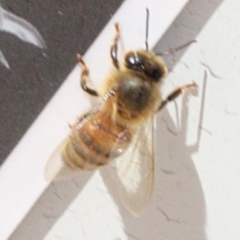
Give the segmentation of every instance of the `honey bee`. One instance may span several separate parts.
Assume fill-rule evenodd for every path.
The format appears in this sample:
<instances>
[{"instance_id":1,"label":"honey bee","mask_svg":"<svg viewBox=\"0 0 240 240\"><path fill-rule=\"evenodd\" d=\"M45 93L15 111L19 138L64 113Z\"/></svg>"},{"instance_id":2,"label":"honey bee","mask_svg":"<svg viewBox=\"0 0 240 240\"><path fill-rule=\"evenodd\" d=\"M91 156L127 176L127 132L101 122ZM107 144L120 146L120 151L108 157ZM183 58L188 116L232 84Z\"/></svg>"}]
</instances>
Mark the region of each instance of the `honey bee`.
<instances>
[{"instance_id":1,"label":"honey bee","mask_svg":"<svg viewBox=\"0 0 240 240\"><path fill-rule=\"evenodd\" d=\"M118 59L118 43L120 36L119 24L115 24L116 35L111 46L110 53L114 68L114 70L105 80L102 91L99 92L93 89L88 87L89 69L80 55L76 56L82 69L81 78L81 85L82 89L91 95L101 97L100 104L80 118L72 128L71 134L60 146L49 160L46 166L45 173L45 178L48 180L60 179L79 171L84 170L95 170L115 160L117 174L117 183L122 201L125 206L134 216L138 216L142 214L148 204L152 193L154 178L153 132L153 118L154 114L162 109L168 102L173 100L184 91L191 87L195 87L196 83L191 83L176 89L164 100L163 100L159 90L168 71L162 58L148 50L148 26L149 12L147 8L146 35L146 49L131 50L126 52L121 63Z\"/></svg>"}]
</instances>

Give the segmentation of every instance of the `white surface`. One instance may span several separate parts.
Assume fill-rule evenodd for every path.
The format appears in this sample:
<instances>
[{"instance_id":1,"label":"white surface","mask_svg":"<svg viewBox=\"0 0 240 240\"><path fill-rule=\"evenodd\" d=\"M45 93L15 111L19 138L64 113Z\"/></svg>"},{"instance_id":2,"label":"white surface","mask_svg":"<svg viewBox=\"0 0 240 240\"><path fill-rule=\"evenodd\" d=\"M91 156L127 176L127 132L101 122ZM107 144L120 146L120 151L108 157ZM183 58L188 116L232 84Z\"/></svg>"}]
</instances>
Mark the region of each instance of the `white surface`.
<instances>
[{"instance_id":1,"label":"white surface","mask_svg":"<svg viewBox=\"0 0 240 240\"><path fill-rule=\"evenodd\" d=\"M0 219L1 223L0 234L0 239L7 239L31 208L48 185L43 178L43 173L46 162L54 149L59 143L69 132L68 123L73 123L78 115L82 113L90 107L89 101L79 88L79 79L80 71L77 66L73 71L60 89L35 122L27 132L23 138L10 155L0 170ZM19 234L18 230L11 238L18 239L42 239L46 232L54 222L75 197L76 206L69 206L70 212L75 212L75 210L85 219L87 214L88 218L89 224L84 227L89 230L93 223L98 230L98 233L102 235L101 239L112 239L120 234L123 238L127 236L123 230L119 232L123 220L117 209L117 205L113 202L108 194L100 194L107 189L98 174L87 183L92 173L83 173L78 179L70 182L54 184L50 186L36 204L32 211L37 207L37 213L27 224L29 227L32 223L32 230L25 230ZM144 47L145 25L145 8L147 5L151 13L150 35L149 40L149 47L153 46L156 42L164 33L186 2L186 0L177 1L161 0L154 0L150 1L144 0L127 0L104 30L100 36L93 44L91 48L86 54L84 58L88 65L92 71L91 77L95 80L95 84L98 85L109 67L107 64L98 64L109 61L109 46L114 34L113 22L118 21L123 30L121 43L122 48ZM66 239L78 239L82 237L71 230L69 231L73 233L62 233L65 235L72 235ZM74 224L78 230L81 223L74 216L69 222L74 221ZM109 219L115 219L113 226L109 226L111 230L108 229ZM77 199L85 199L82 206L77 203ZM54 236L50 234L49 239L56 239L56 233L52 233ZM96 209L93 204L99 204L101 200L101 207ZM99 216L95 219L96 223L90 220L95 215ZM99 224L100 218L106 219ZM106 224L104 229L102 226L106 220ZM98 57L94 56L97 51ZM57 192L59 187L61 193ZM157 32L155 28L157 22ZM81 211L77 209L83 207ZM39 223L34 222L39 219ZM161 21L158 20L161 15ZM49 190L51 193L49 197Z\"/></svg>"},{"instance_id":2,"label":"white surface","mask_svg":"<svg viewBox=\"0 0 240 240\"><path fill-rule=\"evenodd\" d=\"M154 196L147 212L139 219L132 217L121 205L114 185L106 168L92 177L90 173L84 173L70 182L56 183L48 188L38 201L17 230L10 239L44 239L49 240L62 239L113 240L136 239L167 240L240 240L240 223L240 150L239 146L240 138L240 72L239 68L240 54L240 27L240 2L233 0L201 0L192 0L172 25L156 48L162 50L180 45L191 39L197 39L198 42L187 49L165 58L168 66L172 70L165 82L163 93L164 97L175 87L193 80L199 84L198 92L192 91L186 96L169 105L156 120L156 179ZM154 21L154 30L160 21ZM157 18L162 18L160 12ZM198 131L200 127L200 134L198 139Z\"/></svg>"}]
</instances>

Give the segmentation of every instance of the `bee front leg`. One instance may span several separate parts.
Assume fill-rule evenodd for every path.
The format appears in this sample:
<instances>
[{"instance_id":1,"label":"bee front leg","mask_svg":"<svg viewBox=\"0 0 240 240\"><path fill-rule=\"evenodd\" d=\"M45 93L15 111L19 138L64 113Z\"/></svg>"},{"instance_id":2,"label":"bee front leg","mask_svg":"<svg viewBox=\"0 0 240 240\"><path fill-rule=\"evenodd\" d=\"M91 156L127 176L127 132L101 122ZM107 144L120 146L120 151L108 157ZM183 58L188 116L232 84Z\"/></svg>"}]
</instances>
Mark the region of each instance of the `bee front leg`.
<instances>
[{"instance_id":1,"label":"bee front leg","mask_svg":"<svg viewBox=\"0 0 240 240\"><path fill-rule=\"evenodd\" d=\"M87 84L89 77L89 70L81 56L78 53L77 56L77 60L79 63L82 69L81 78L80 84L83 90L89 94L93 96L99 96L98 92L97 91L92 89L87 86Z\"/></svg>"},{"instance_id":2,"label":"bee front leg","mask_svg":"<svg viewBox=\"0 0 240 240\"><path fill-rule=\"evenodd\" d=\"M169 102L173 100L181 94L185 92L188 89L192 87L197 87L197 85L194 81L193 83L188 84L184 86L180 87L176 89L170 94L168 96L166 99L167 100L162 101L157 110L158 111L162 110L166 105Z\"/></svg>"},{"instance_id":3,"label":"bee front leg","mask_svg":"<svg viewBox=\"0 0 240 240\"><path fill-rule=\"evenodd\" d=\"M114 39L113 42L113 43L110 49L110 54L114 65L118 70L119 68L119 62L117 56L118 46L117 44L120 38L120 32L118 23L115 23L116 34Z\"/></svg>"}]
</instances>

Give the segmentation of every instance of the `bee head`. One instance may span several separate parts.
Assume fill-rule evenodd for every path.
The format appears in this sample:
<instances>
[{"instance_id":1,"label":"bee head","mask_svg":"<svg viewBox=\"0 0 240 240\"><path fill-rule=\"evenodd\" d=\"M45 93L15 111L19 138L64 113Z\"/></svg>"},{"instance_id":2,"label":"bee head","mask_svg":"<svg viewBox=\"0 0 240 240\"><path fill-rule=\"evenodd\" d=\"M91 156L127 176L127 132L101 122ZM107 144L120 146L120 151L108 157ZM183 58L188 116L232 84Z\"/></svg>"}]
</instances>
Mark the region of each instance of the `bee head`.
<instances>
[{"instance_id":1,"label":"bee head","mask_svg":"<svg viewBox=\"0 0 240 240\"><path fill-rule=\"evenodd\" d=\"M125 65L127 69L131 69L131 70L144 73L144 74L154 82L158 82L165 77L167 73L167 69L162 59L153 53L149 51L143 50L138 50L136 51L131 51L127 52L124 58Z\"/></svg>"}]
</instances>

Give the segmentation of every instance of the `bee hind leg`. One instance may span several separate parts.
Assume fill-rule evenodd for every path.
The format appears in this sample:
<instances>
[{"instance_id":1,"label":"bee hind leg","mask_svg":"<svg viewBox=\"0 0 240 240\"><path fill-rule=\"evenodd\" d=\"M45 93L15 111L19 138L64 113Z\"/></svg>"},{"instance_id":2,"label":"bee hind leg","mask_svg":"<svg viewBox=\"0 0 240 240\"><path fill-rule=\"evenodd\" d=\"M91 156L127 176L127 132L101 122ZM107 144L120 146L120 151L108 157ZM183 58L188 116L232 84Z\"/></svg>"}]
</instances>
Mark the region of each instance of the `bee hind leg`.
<instances>
[{"instance_id":1,"label":"bee hind leg","mask_svg":"<svg viewBox=\"0 0 240 240\"><path fill-rule=\"evenodd\" d=\"M168 96L164 101L162 101L157 110L158 111L162 110L166 105L169 102L173 100L179 96L181 94L182 94L188 89L192 87L197 87L197 85L194 81L193 83L188 84L181 87L177 88L171 93Z\"/></svg>"},{"instance_id":2,"label":"bee hind leg","mask_svg":"<svg viewBox=\"0 0 240 240\"><path fill-rule=\"evenodd\" d=\"M113 43L110 49L110 53L113 63L114 66L118 69L119 69L119 63L117 55L118 50L118 46L117 44L120 38L120 32L118 23L115 23L116 34L114 39L113 42Z\"/></svg>"},{"instance_id":3,"label":"bee hind leg","mask_svg":"<svg viewBox=\"0 0 240 240\"><path fill-rule=\"evenodd\" d=\"M77 56L77 60L79 63L82 69L81 78L80 84L83 90L89 94L93 96L99 96L99 95L97 91L92 89L87 86L87 84L89 77L89 69L86 65L84 61L80 55L78 53Z\"/></svg>"}]
</instances>

